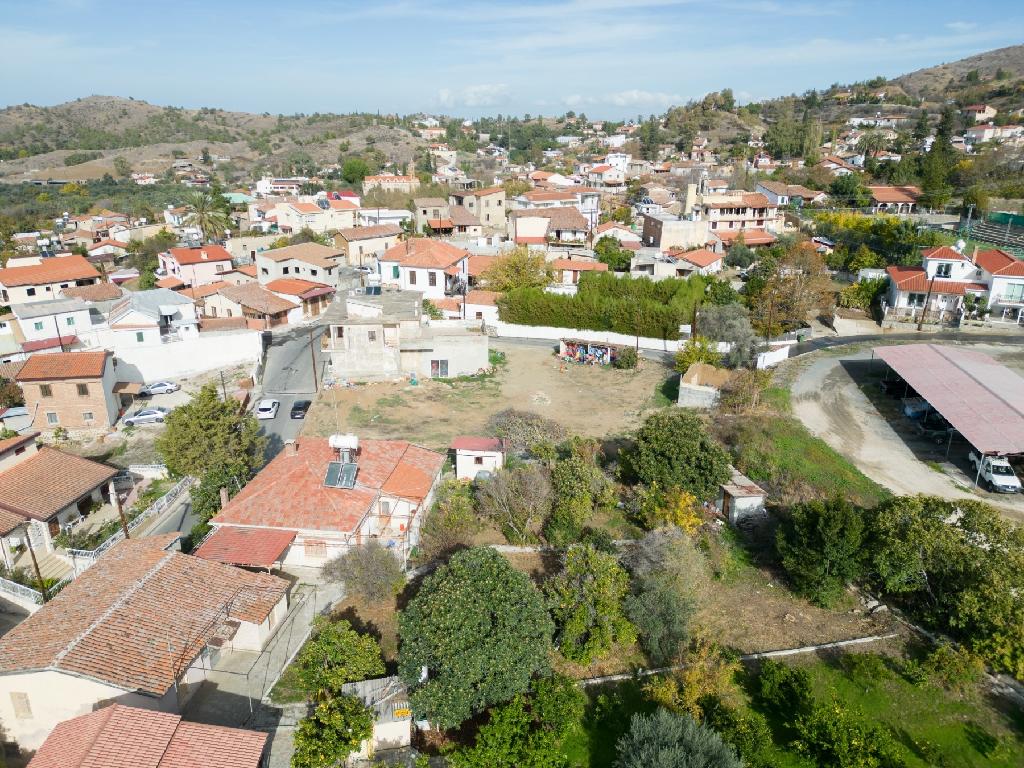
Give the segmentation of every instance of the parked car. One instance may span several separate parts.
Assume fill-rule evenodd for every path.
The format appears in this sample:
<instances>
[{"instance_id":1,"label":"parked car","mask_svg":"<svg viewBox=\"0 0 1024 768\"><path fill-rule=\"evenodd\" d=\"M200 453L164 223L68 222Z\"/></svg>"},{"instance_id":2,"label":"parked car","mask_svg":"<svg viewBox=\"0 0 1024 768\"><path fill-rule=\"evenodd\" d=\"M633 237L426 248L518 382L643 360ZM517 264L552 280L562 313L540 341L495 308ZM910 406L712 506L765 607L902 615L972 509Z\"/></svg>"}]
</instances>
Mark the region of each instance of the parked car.
<instances>
[{"instance_id":1,"label":"parked car","mask_svg":"<svg viewBox=\"0 0 1024 768\"><path fill-rule=\"evenodd\" d=\"M293 403L290 413L290 418L295 419L304 419L312 403L308 400L298 400Z\"/></svg>"},{"instance_id":2,"label":"parked car","mask_svg":"<svg viewBox=\"0 0 1024 768\"><path fill-rule=\"evenodd\" d=\"M142 386L139 395L146 396L161 394L168 394L180 390L180 386L176 383L167 381L161 381Z\"/></svg>"},{"instance_id":3,"label":"parked car","mask_svg":"<svg viewBox=\"0 0 1024 768\"><path fill-rule=\"evenodd\" d=\"M170 412L170 409L163 407L151 407L137 410L129 416L123 419L124 426L134 426L139 424L156 423L162 423Z\"/></svg>"},{"instance_id":4,"label":"parked car","mask_svg":"<svg viewBox=\"0 0 1024 768\"><path fill-rule=\"evenodd\" d=\"M1016 493L1022 491L1022 485L1006 458L997 456L980 455L972 449L969 454L969 459L976 472L981 485L991 491L1003 493Z\"/></svg>"},{"instance_id":5,"label":"parked car","mask_svg":"<svg viewBox=\"0 0 1024 768\"><path fill-rule=\"evenodd\" d=\"M273 399L262 399L257 405L255 412L256 418L260 420L267 420L276 418L280 405L280 401Z\"/></svg>"}]
</instances>

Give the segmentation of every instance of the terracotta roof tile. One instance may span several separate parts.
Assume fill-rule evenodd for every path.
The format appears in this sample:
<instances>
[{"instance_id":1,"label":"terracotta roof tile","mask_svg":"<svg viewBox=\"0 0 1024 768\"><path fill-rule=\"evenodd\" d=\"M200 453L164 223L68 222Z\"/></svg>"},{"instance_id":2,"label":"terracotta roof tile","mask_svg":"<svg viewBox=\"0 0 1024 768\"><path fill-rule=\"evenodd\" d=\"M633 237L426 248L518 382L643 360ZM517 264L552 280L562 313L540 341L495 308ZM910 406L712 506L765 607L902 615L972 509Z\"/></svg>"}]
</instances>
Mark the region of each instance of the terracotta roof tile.
<instances>
[{"instance_id":1,"label":"terracotta roof tile","mask_svg":"<svg viewBox=\"0 0 1024 768\"><path fill-rule=\"evenodd\" d=\"M17 381L42 381L76 379L96 379L101 378L111 353L105 350L99 351L65 352L30 356L17 375Z\"/></svg>"},{"instance_id":2,"label":"terracotta roof tile","mask_svg":"<svg viewBox=\"0 0 1024 768\"><path fill-rule=\"evenodd\" d=\"M574 259L556 259L549 262L549 266L553 269L558 270L583 271L608 271L608 265L602 262L596 261L586 261Z\"/></svg>"},{"instance_id":3,"label":"terracotta roof tile","mask_svg":"<svg viewBox=\"0 0 1024 768\"><path fill-rule=\"evenodd\" d=\"M121 288L111 283L95 283L95 284L84 286L73 286L61 290L63 296L71 298L79 298L85 301L94 301L92 302L115 300L121 298L123 292Z\"/></svg>"},{"instance_id":4,"label":"terracotta roof tile","mask_svg":"<svg viewBox=\"0 0 1024 768\"><path fill-rule=\"evenodd\" d=\"M268 736L264 733L182 721L179 715L115 704L63 722L57 725L29 763L30 768L258 768Z\"/></svg>"},{"instance_id":5,"label":"terracotta roof tile","mask_svg":"<svg viewBox=\"0 0 1024 768\"><path fill-rule=\"evenodd\" d=\"M496 306L496 301L500 294L498 292L486 290L470 290L465 297L465 303L468 305Z\"/></svg>"},{"instance_id":6,"label":"terracotta roof tile","mask_svg":"<svg viewBox=\"0 0 1024 768\"><path fill-rule=\"evenodd\" d=\"M444 269L458 264L469 256L468 252L451 244L428 238L414 238L397 244L386 251L379 259L383 262L396 262L404 266L422 268Z\"/></svg>"},{"instance_id":7,"label":"terracotta roof tile","mask_svg":"<svg viewBox=\"0 0 1024 768\"><path fill-rule=\"evenodd\" d=\"M401 228L393 224L382 224L372 226L347 228L339 229L336 234L345 240L350 242L375 238L397 236L401 234Z\"/></svg>"},{"instance_id":8,"label":"terracotta roof tile","mask_svg":"<svg viewBox=\"0 0 1024 768\"><path fill-rule=\"evenodd\" d=\"M303 298L334 293L335 289L322 283L296 278L279 278L265 284L265 288L270 291Z\"/></svg>"},{"instance_id":9,"label":"terracotta roof tile","mask_svg":"<svg viewBox=\"0 0 1024 768\"><path fill-rule=\"evenodd\" d=\"M451 442L451 448L455 450L482 451L489 451L498 452L502 451L503 447L502 441L498 438L493 438L474 436L458 436Z\"/></svg>"},{"instance_id":10,"label":"terracotta roof tile","mask_svg":"<svg viewBox=\"0 0 1024 768\"><path fill-rule=\"evenodd\" d=\"M723 258L722 254L717 254L705 249L699 249L685 252L670 251L670 254L677 259L689 262L701 268L707 267Z\"/></svg>"},{"instance_id":11,"label":"terracotta roof tile","mask_svg":"<svg viewBox=\"0 0 1024 768\"><path fill-rule=\"evenodd\" d=\"M77 255L46 258L41 264L9 267L0 270L0 284L8 288L12 287L75 281L76 280L97 279L101 276L85 257Z\"/></svg>"},{"instance_id":12,"label":"terracotta roof tile","mask_svg":"<svg viewBox=\"0 0 1024 768\"><path fill-rule=\"evenodd\" d=\"M212 535L193 553L196 557L232 565L269 568L279 561L282 555L295 538L295 531L283 530L270 530L263 528L244 528L232 526L224 526L216 529Z\"/></svg>"},{"instance_id":13,"label":"terracotta roof tile","mask_svg":"<svg viewBox=\"0 0 1024 768\"><path fill-rule=\"evenodd\" d=\"M338 454L324 438L300 438L293 456L286 449L273 458L213 520L214 524L271 527L292 530L317 530L352 533L382 491L419 500L440 471L444 461L443 456L403 441L361 440L355 486L351 489L325 487L324 481L328 463L337 460Z\"/></svg>"},{"instance_id":14,"label":"terracotta roof tile","mask_svg":"<svg viewBox=\"0 0 1024 768\"><path fill-rule=\"evenodd\" d=\"M723 244L730 244L742 235L746 245L764 245L774 243L776 239L774 235L761 229L733 229L731 230L714 230L710 233L718 238Z\"/></svg>"},{"instance_id":15,"label":"terracotta roof tile","mask_svg":"<svg viewBox=\"0 0 1024 768\"><path fill-rule=\"evenodd\" d=\"M473 277L479 277L497 260L498 256L473 255L468 256L468 274Z\"/></svg>"},{"instance_id":16,"label":"terracotta roof tile","mask_svg":"<svg viewBox=\"0 0 1024 768\"><path fill-rule=\"evenodd\" d=\"M158 288L165 288L173 290L183 287L186 284L180 278L170 275L168 275L156 281L155 286Z\"/></svg>"},{"instance_id":17,"label":"terracotta roof tile","mask_svg":"<svg viewBox=\"0 0 1024 768\"><path fill-rule=\"evenodd\" d=\"M280 297L255 282L249 282L236 285L228 285L220 290L219 294L241 306L261 314L268 314L273 315L285 313L300 305Z\"/></svg>"},{"instance_id":18,"label":"terracotta roof tile","mask_svg":"<svg viewBox=\"0 0 1024 768\"><path fill-rule=\"evenodd\" d=\"M874 202L879 203L915 203L921 195L921 189L915 186L868 186L867 188Z\"/></svg>"},{"instance_id":19,"label":"terracotta roof tile","mask_svg":"<svg viewBox=\"0 0 1024 768\"><path fill-rule=\"evenodd\" d=\"M48 447L41 447L37 453L0 473L0 508L41 520L47 520L97 487L105 483L118 472L112 467Z\"/></svg>"},{"instance_id":20,"label":"terracotta roof tile","mask_svg":"<svg viewBox=\"0 0 1024 768\"><path fill-rule=\"evenodd\" d=\"M192 265L210 262L231 261L231 254L220 245L210 244L195 248L180 247L171 248L167 251L179 265Z\"/></svg>"},{"instance_id":21,"label":"terracotta roof tile","mask_svg":"<svg viewBox=\"0 0 1024 768\"><path fill-rule=\"evenodd\" d=\"M978 291L983 291L988 288L984 284L940 279L930 281L923 267L903 266L889 266L886 271L890 278L901 291L926 292L930 289L933 294L964 295L967 290Z\"/></svg>"},{"instance_id":22,"label":"terracotta roof tile","mask_svg":"<svg viewBox=\"0 0 1024 768\"><path fill-rule=\"evenodd\" d=\"M203 649L229 619L260 624L287 593L288 582L266 574L259 574L162 549L172 537L122 540L36 612L0 639L0 673L52 669L89 677L129 691L141 691L162 697Z\"/></svg>"},{"instance_id":23,"label":"terracotta roof tile","mask_svg":"<svg viewBox=\"0 0 1024 768\"><path fill-rule=\"evenodd\" d=\"M991 250L978 251L975 256L975 263L993 275L1019 277L1024 277L1024 261L1017 259L1008 253L998 249L989 249Z\"/></svg>"},{"instance_id":24,"label":"terracotta roof tile","mask_svg":"<svg viewBox=\"0 0 1024 768\"><path fill-rule=\"evenodd\" d=\"M308 242L259 252L256 258L265 258L275 262L280 262L293 259L319 267L332 267L337 265L336 259L344 256L340 250L313 242Z\"/></svg>"},{"instance_id":25,"label":"terracotta roof tile","mask_svg":"<svg viewBox=\"0 0 1024 768\"><path fill-rule=\"evenodd\" d=\"M566 206L535 209L523 209L512 211L508 214L512 219L525 218L546 218L550 220L549 230L571 230L586 231L589 223L576 207Z\"/></svg>"},{"instance_id":26,"label":"terracotta roof tile","mask_svg":"<svg viewBox=\"0 0 1024 768\"><path fill-rule=\"evenodd\" d=\"M222 281L218 281L198 286L188 287L180 291L180 294L189 298L195 300L204 298L217 293L222 289L232 284Z\"/></svg>"}]
</instances>

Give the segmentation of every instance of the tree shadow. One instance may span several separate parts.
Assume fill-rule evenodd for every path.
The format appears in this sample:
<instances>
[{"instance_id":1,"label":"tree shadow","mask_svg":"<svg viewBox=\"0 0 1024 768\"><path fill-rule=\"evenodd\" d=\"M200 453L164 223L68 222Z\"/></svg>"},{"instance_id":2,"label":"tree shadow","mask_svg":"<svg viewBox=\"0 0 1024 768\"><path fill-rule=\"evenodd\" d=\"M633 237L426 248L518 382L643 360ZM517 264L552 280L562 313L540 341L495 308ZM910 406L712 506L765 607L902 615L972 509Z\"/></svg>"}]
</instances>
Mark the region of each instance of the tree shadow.
<instances>
[{"instance_id":1,"label":"tree shadow","mask_svg":"<svg viewBox=\"0 0 1024 768\"><path fill-rule=\"evenodd\" d=\"M966 739L973 749L983 756L988 757L996 750L999 745L999 739L977 723L973 721L967 721L964 726L964 730Z\"/></svg>"},{"instance_id":2,"label":"tree shadow","mask_svg":"<svg viewBox=\"0 0 1024 768\"><path fill-rule=\"evenodd\" d=\"M347 621L354 630L359 633L368 635L373 637L379 644L383 636L379 626L371 620L364 617L360 614L356 606L351 605L334 614L336 618Z\"/></svg>"}]
</instances>

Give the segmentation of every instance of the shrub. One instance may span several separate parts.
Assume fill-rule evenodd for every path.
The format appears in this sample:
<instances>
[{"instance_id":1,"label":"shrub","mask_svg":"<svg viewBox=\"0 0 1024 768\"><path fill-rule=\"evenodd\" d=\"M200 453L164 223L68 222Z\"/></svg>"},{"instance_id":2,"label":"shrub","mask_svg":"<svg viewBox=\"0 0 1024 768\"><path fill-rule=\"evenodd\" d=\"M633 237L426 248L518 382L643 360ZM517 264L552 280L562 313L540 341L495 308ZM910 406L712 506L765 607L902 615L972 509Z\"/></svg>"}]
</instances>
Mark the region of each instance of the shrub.
<instances>
[{"instance_id":1,"label":"shrub","mask_svg":"<svg viewBox=\"0 0 1024 768\"><path fill-rule=\"evenodd\" d=\"M633 593L625 599L625 614L636 628L641 645L652 663L657 666L665 665L677 658L688 640L690 623L694 610L694 602L682 593L669 577L662 575L643 578L637 581Z\"/></svg>"},{"instance_id":2,"label":"shrub","mask_svg":"<svg viewBox=\"0 0 1024 768\"><path fill-rule=\"evenodd\" d=\"M436 493L433 507L423 522L419 547L423 558L428 561L449 555L458 548L468 546L480 525L475 512L470 484L449 478L441 483Z\"/></svg>"},{"instance_id":3,"label":"shrub","mask_svg":"<svg viewBox=\"0 0 1024 768\"><path fill-rule=\"evenodd\" d=\"M339 764L340 760L358 749L362 741L373 734L373 713L356 698L351 696L336 696L324 700L317 704L312 713L298 723L294 736L294 750L291 760L291 768L328 768Z\"/></svg>"},{"instance_id":4,"label":"shrub","mask_svg":"<svg viewBox=\"0 0 1024 768\"><path fill-rule=\"evenodd\" d=\"M765 754L768 746L772 744L772 734L766 718L761 713L752 710L740 711L728 705L716 697L709 697L702 705L704 716L704 723L719 733L723 741L735 748L747 768L774 768L775 764L774 758Z\"/></svg>"},{"instance_id":5,"label":"shrub","mask_svg":"<svg viewBox=\"0 0 1024 768\"><path fill-rule=\"evenodd\" d=\"M709 768L742 768L742 764L732 748L724 743L719 735L708 726L699 724L691 716L672 713L663 708L650 715L635 714L631 721L629 731L617 743L617 768L637 768L668 767L688 768L702 766Z\"/></svg>"},{"instance_id":6,"label":"shrub","mask_svg":"<svg viewBox=\"0 0 1024 768\"><path fill-rule=\"evenodd\" d=\"M515 453L523 452L540 443L547 442L554 444L562 443L566 436L565 429L558 423L534 413L512 409L506 409L492 416L488 423L488 431L503 440L507 451Z\"/></svg>"},{"instance_id":7,"label":"shrub","mask_svg":"<svg viewBox=\"0 0 1024 768\"><path fill-rule=\"evenodd\" d=\"M393 554L376 540L352 548L345 553L325 563L322 570L323 577L330 581L343 582L348 592L355 595L368 602L378 602L391 599L400 591L405 582L401 564Z\"/></svg>"},{"instance_id":8,"label":"shrub","mask_svg":"<svg viewBox=\"0 0 1024 768\"><path fill-rule=\"evenodd\" d=\"M963 692L977 685L985 671L984 663L978 656L963 646L955 646L949 643L942 643L931 652L923 664L924 669L942 686L953 691Z\"/></svg>"},{"instance_id":9,"label":"shrub","mask_svg":"<svg viewBox=\"0 0 1024 768\"><path fill-rule=\"evenodd\" d=\"M613 365L616 369L627 370L631 370L636 368L638 364L638 355L635 347L623 347L619 352L618 357L614 360Z\"/></svg>"},{"instance_id":10,"label":"shrub","mask_svg":"<svg viewBox=\"0 0 1024 768\"><path fill-rule=\"evenodd\" d=\"M792 717L811 711L814 702L810 677L805 670L788 666L777 661L767 660L762 664L758 679L757 698L764 708L783 713L787 713Z\"/></svg>"},{"instance_id":11,"label":"shrub","mask_svg":"<svg viewBox=\"0 0 1024 768\"><path fill-rule=\"evenodd\" d=\"M836 702L826 705L814 706L810 712L797 718L795 728L799 737L796 746L799 751L815 759L819 764L837 768L902 768L905 763L899 747L889 732L880 726L865 722L859 714L854 714Z\"/></svg>"}]
</instances>

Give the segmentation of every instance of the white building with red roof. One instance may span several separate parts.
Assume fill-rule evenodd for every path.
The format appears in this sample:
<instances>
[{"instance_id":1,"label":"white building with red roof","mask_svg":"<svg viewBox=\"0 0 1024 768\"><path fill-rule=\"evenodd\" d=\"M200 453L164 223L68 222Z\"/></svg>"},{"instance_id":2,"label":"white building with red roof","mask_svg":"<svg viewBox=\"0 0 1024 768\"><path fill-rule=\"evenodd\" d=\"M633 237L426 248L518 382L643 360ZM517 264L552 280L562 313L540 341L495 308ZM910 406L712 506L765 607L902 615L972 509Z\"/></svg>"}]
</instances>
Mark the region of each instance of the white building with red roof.
<instances>
[{"instance_id":1,"label":"white building with red roof","mask_svg":"<svg viewBox=\"0 0 1024 768\"><path fill-rule=\"evenodd\" d=\"M404 561L418 541L423 518L431 503L446 457L403 440L361 440L351 435L338 435L328 438L305 437L290 442L211 521L217 530L211 540L228 527L295 532L295 537L278 559L285 565L320 567L327 560L369 541L377 540Z\"/></svg>"},{"instance_id":2,"label":"white building with red roof","mask_svg":"<svg viewBox=\"0 0 1024 768\"><path fill-rule=\"evenodd\" d=\"M232 257L224 247L213 243L196 247L175 247L158 255L160 268L166 276L179 278L186 286L194 287L220 281L222 274L232 269Z\"/></svg>"},{"instance_id":3,"label":"white building with red roof","mask_svg":"<svg viewBox=\"0 0 1024 768\"><path fill-rule=\"evenodd\" d=\"M973 262L972 258L950 246L940 246L922 250L922 266L893 265L886 269L889 283L886 299L886 315L916 318L923 310L928 317L944 320L958 317L962 309L964 296L969 293L982 298L990 288L984 278L984 272Z\"/></svg>"},{"instance_id":4,"label":"white building with red roof","mask_svg":"<svg viewBox=\"0 0 1024 768\"><path fill-rule=\"evenodd\" d=\"M87 259L79 255L70 255L44 259L40 262L21 266L9 266L0 270L0 300L4 304L30 303L59 297L61 290L70 287L91 285L100 282L100 274Z\"/></svg>"},{"instance_id":5,"label":"white building with red roof","mask_svg":"<svg viewBox=\"0 0 1024 768\"><path fill-rule=\"evenodd\" d=\"M502 441L498 438L471 436L458 436L451 442L451 451L453 455L457 479L474 481L480 472L494 473L501 469L504 463L504 449Z\"/></svg>"},{"instance_id":6,"label":"white building with red roof","mask_svg":"<svg viewBox=\"0 0 1024 768\"><path fill-rule=\"evenodd\" d=\"M469 252L444 241L427 238L413 238L398 243L387 250L378 258L382 284L398 287L399 289L422 292L424 299L441 299L450 294L462 292L462 287L468 284Z\"/></svg>"}]
</instances>

